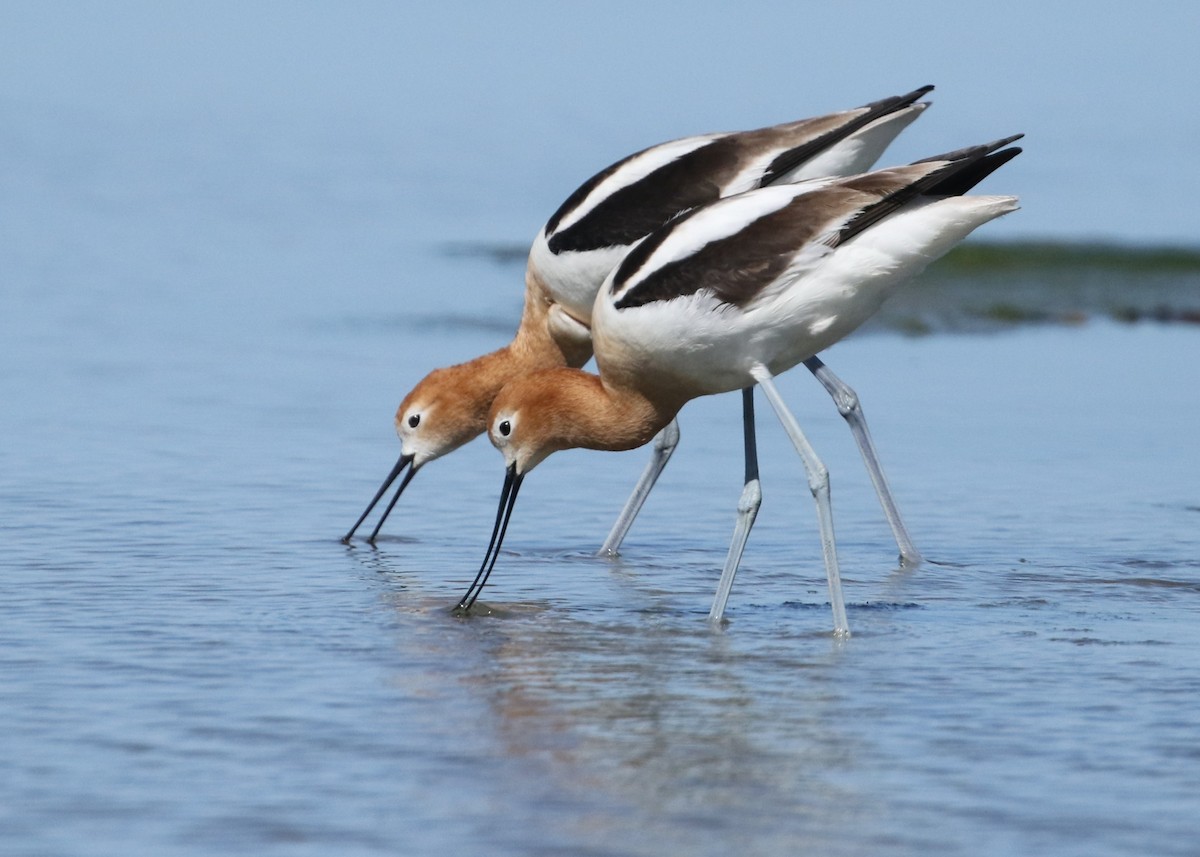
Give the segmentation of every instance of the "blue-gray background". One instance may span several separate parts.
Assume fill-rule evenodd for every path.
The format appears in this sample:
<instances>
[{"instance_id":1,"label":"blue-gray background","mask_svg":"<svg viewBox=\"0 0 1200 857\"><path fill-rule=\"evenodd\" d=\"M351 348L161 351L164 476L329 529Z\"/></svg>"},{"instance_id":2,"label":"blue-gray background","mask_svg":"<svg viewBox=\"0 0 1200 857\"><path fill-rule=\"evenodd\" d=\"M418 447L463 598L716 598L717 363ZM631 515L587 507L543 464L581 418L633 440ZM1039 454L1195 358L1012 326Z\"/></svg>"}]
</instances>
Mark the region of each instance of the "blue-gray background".
<instances>
[{"instance_id":1,"label":"blue-gray background","mask_svg":"<svg viewBox=\"0 0 1200 857\"><path fill-rule=\"evenodd\" d=\"M312 3L7 2L0 5L0 92L8 128L32 112L71 117L85 136L91 123L120 123L147 145L166 128L185 126L199 149L229 135L290 145L300 161L317 146L373 147L372 173L358 178L389 184L389 206L410 215L415 236L526 239L569 190L595 169L645 145L689 133L751 127L842 108L928 83L937 84L936 106L895 150L897 158L933 154L947 147L1024 131L1036 152L1007 171L1029 210L992 229L991 234L1120 238L1158 242L1196 241L1200 171L1193 169L1197 116L1195 36L1200 30L1200 10L1191 3L1017 2L968 6L955 2L865 3L642 3Z\"/></svg>"}]
</instances>

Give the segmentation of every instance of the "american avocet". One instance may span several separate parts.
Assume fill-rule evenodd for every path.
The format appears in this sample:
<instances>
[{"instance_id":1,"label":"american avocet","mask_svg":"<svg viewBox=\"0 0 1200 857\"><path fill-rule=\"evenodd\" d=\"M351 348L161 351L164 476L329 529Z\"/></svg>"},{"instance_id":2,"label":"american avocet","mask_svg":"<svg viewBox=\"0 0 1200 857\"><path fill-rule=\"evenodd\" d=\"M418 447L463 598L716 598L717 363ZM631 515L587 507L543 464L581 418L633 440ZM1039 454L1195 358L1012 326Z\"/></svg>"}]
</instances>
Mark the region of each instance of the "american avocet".
<instances>
[{"instance_id":1,"label":"american avocet","mask_svg":"<svg viewBox=\"0 0 1200 857\"><path fill-rule=\"evenodd\" d=\"M367 541L373 542L409 481L424 464L450 452L484 432L488 410L495 395L510 379L541 368L582 366L591 356L590 322L593 302L605 277L637 241L681 213L724 197L761 186L869 170L890 142L929 105L918 100L934 88L927 85L906 94L874 102L855 109L752 131L698 135L657 145L619 161L588 180L570 196L537 235L528 258L524 314L512 343L476 360L430 372L402 401L394 417L402 453L369 505L342 540L348 542L393 482L409 468ZM809 368L835 397L854 430L904 558L919 559L889 495L858 408L845 407L857 397L814 357ZM653 457L600 551L614 554L678 440L678 427L672 420L655 444Z\"/></svg>"},{"instance_id":2,"label":"american avocet","mask_svg":"<svg viewBox=\"0 0 1200 857\"><path fill-rule=\"evenodd\" d=\"M849 633L840 584L826 471L780 397L772 378L843 338L872 315L889 293L984 223L1018 208L1015 196L965 196L971 188L1018 153L1013 136L984 146L967 148L904 166L850 177L768 187L729 197L682 215L638 244L606 279L593 307L593 337L599 376L568 368L544 370L515 379L497 395L488 417L489 436L508 466L493 532L482 566L458 607L470 610L495 564L523 478L552 452L573 447L621 451L647 443L691 398L760 385L804 462L816 504L836 634ZM739 522L710 616L720 620L758 502L739 504ZM757 466L750 432L747 436L747 486L757 485Z\"/></svg>"}]
</instances>

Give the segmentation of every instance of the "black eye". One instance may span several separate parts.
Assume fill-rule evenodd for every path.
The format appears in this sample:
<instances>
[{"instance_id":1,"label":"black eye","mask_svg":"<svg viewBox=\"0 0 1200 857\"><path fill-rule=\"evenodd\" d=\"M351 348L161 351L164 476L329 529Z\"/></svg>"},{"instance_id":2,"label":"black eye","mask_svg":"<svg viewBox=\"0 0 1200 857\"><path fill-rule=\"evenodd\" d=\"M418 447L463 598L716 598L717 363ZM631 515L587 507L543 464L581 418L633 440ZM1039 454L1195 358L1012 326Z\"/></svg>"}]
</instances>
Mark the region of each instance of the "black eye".
<instances>
[{"instance_id":1,"label":"black eye","mask_svg":"<svg viewBox=\"0 0 1200 857\"><path fill-rule=\"evenodd\" d=\"M408 426L411 428L415 428L419 425L420 421L420 414L412 414L408 419Z\"/></svg>"},{"instance_id":2,"label":"black eye","mask_svg":"<svg viewBox=\"0 0 1200 857\"><path fill-rule=\"evenodd\" d=\"M512 427L509 421L505 420L500 423L498 427L498 431L502 436L506 437L510 435Z\"/></svg>"}]
</instances>

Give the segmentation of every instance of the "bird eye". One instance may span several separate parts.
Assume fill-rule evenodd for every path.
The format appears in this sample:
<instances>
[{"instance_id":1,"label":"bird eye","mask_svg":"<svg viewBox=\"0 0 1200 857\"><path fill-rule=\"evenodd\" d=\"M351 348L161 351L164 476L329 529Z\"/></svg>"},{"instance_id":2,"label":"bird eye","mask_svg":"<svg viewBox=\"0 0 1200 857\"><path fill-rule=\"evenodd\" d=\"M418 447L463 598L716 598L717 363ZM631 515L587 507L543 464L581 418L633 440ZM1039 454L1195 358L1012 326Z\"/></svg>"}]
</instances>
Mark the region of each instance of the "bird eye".
<instances>
[{"instance_id":1,"label":"bird eye","mask_svg":"<svg viewBox=\"0 0 1200 857\"><path fill-rule=\"evenodd\" d=\"M414 429L419 426L420 420L420 414L414 414L409 417L407 422L409 427Z\"/></svg>"},{"instance_id":2,"label":"bird eye","mask_svg":"<svg viewBox=\"0 0 1200 857\"><path fill-rule=\"evenodd\" d=\"M499 424L498 429L499 432L502 436L507 437L511 434L512 429L511 424L508 420L504 420Z\"/></svg>"}]
</instances>

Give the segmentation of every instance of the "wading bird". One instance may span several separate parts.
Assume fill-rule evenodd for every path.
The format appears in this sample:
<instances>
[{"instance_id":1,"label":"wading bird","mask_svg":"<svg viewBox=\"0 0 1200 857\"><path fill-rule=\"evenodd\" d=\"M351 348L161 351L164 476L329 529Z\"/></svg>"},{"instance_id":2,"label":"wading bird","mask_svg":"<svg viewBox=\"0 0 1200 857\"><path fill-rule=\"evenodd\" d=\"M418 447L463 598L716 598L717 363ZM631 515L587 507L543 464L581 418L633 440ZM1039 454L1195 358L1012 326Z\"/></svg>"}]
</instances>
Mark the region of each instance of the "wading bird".
<instances>
[{"instance_id":1,"label":"wading bird","mask_svg":"<svg viewBox=\"0 0 1200 857\"><path fill-rule=\"evenodd\" d=\"M492 537L478 573L458 606L466 612L475 603L495 564L522 481L548 454L565 449L628 450L649 442L693 398L760 385L803 461L815 499L836 634L849 634L837 561L827 472L779 395L772 379L846 336L874 314L887 296L979 226L1017 208L1016 197L966 195L970 189L1021 151L1010 145L1019 135L897 167L849 177L760 188L694 209L663 226L633 248L607 278L592 310L592 333L599 376L569 367L543 370L514 379L496 397L488 417L489 438L505 457L506 472ZM760 499L751 420L746 420L746 484L735 534L709 618L720 620Z\"/></svg>"},{"instance_id":2,"label":"wading bird","mask_svg":"<svg viewBox=\"0 0 1200 857\"><path fill-rule=\"evenodd\" d=\"M537 369L582 366L591 357L590 313L603 280L636 242L677 216L723 197L760 187L865 171L871 167L891 141L929 105L919 100L934 88L928 85L903 95L877 101L852 110L751 131L694 136L654 146L619 161L588 180L571 195L537 235L528 258L524 314L512 343L472 361L430 372L402 401L394 417L402 453L369 505L343 539L347 543L394 481L408 468L368 540L372 543L407 485L423 465L454 450L485 431L488 411L496 394L510 380ZM853 431L905 563L914 564L921 560L891 497L855 393L814 356L805 363L832 396ZM678 425L671 420L657 439L651 460L599 552L614 555L679 439ZM743 407L753 407L746 393Z\"/></svg>"}]
</instances>

